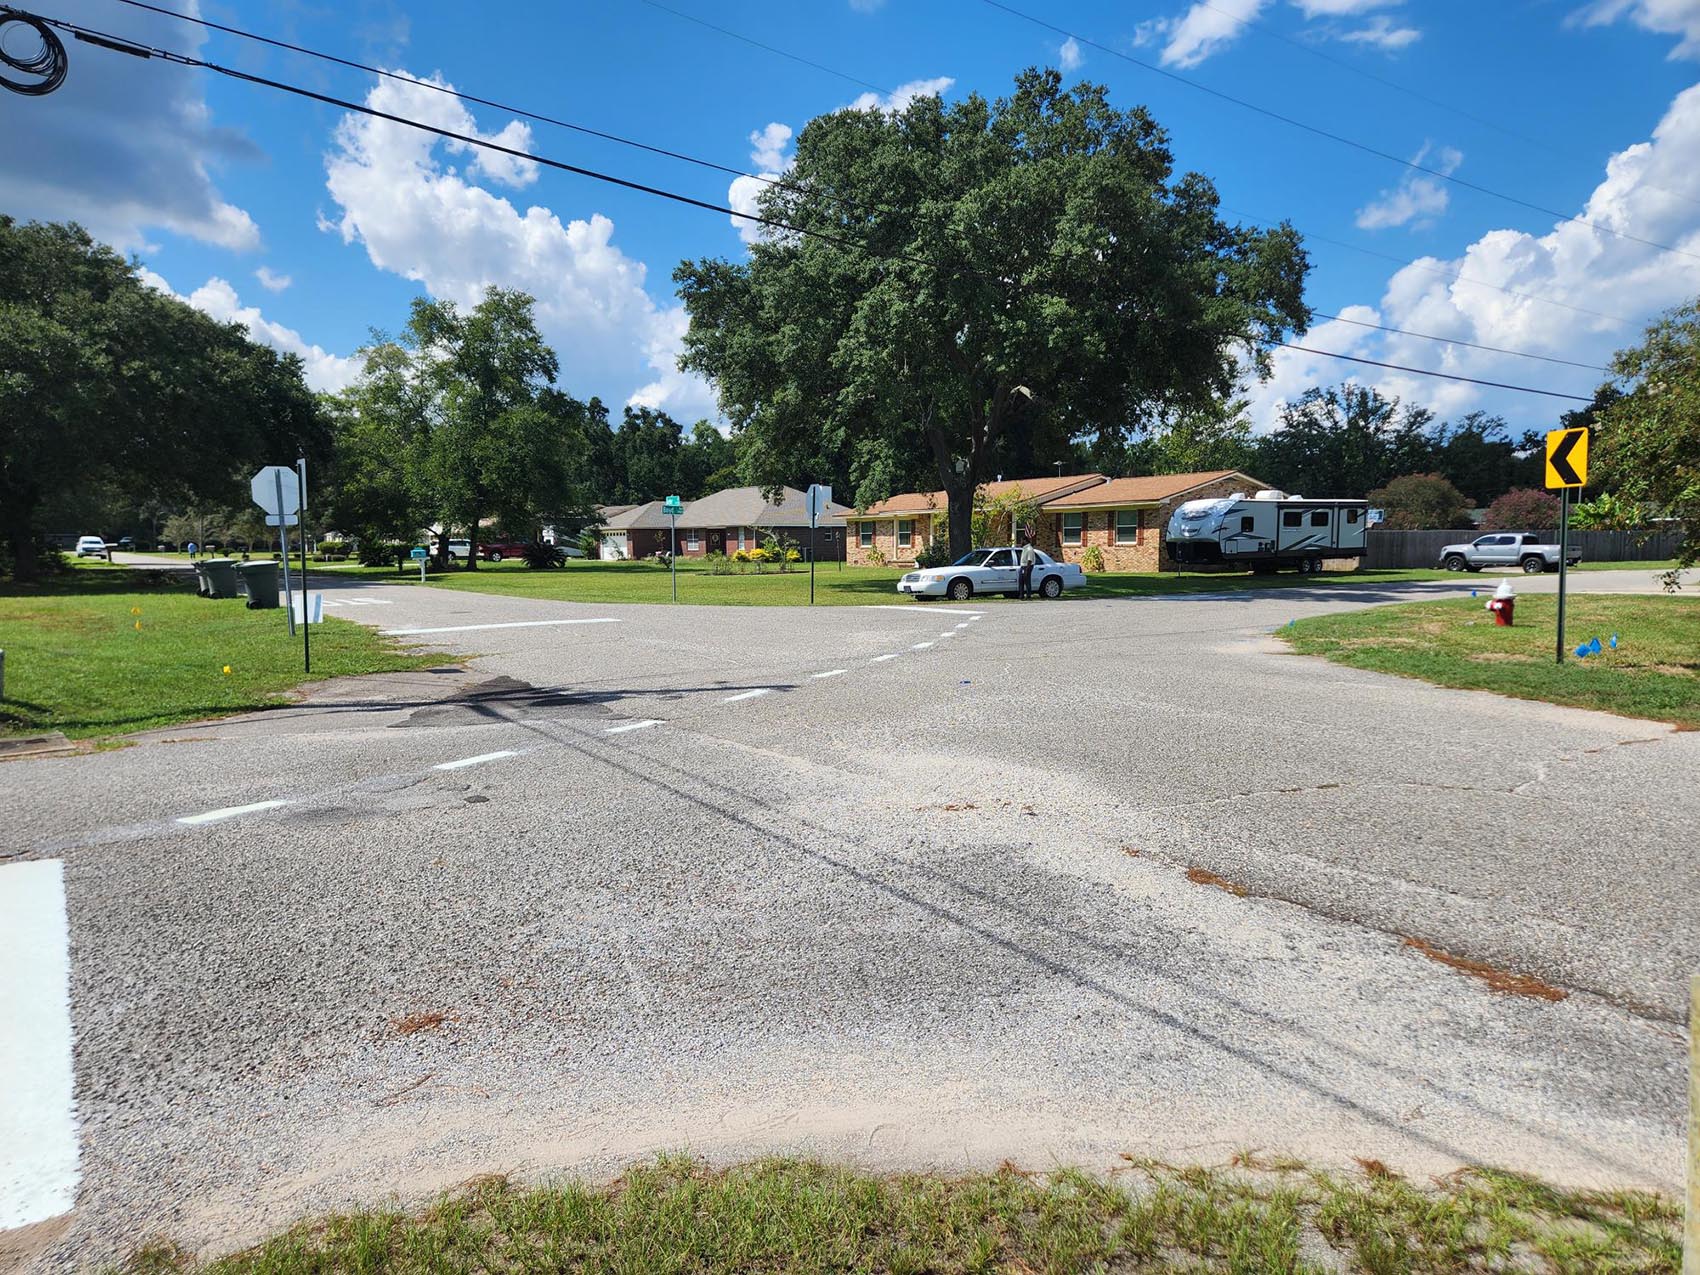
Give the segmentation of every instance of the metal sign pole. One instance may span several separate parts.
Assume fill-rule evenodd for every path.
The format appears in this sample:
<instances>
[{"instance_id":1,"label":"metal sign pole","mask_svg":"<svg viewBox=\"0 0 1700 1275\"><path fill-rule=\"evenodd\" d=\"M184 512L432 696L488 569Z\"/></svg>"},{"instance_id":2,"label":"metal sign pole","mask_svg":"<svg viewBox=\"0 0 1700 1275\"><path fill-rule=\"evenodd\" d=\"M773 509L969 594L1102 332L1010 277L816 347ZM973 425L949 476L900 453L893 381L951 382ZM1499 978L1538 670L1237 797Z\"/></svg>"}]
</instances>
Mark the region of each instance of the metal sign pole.
<instances>
[{"instance_id":1,"label":"metal sign pole","mask_svg":"<svg viewBox=\"0 0 1700 1275\"><path fill-rule=\"evenodd\" d=\"M284 511L281 476L281 469L273 474L276 488L276 502L284 583L284 602L289 635L294 637L295 628L289 568L289 550L287 540L287 516Z\"/></svg>"},{"instance_id":2,"label":"metal sign pole","mask_svg":"<svg viewBox=\"0 0 1700 1275\"><path fill-rule=\"evenodd\" d=\"M672 581L672 602L677 603L677 549L676 514L670 514L671 534L670 568Z\"/></svg>"},{"instance_id":3,"label":"metal sign pole","mask_svg":"<svg viewBox=\"0 0 1700 1275\"><path fill-rule=\"evenodd\" d=\"M816 560L818 552L817 513L811 509L811 541L810 564L810 606L815 605L815 582Z\"/></svg>"},{"instance_id":4,"label":"metal sign pole","mask_svg":"<svg viewBox=\"0 0 1700 1275\"><path fill-rule=\"evenodd\" d=\"M1567 537L1569 498L1569 487L1561 490L1561 521L1559 541L1560 553L1557 614L1556 661L1561 666L1565 659L1565 633L1567 574Z\"/></svg>"},{"instance_id":5,"label":"metal sign pole","mask_svg":"<svg viewBox=\"0 0 1700 1275\"><path fill-rule=\"evenodd\" d=\"M306 496L305 458L298 458L297 464L299 509L299 537L301 549L300 581L302 601L302 627L304 662L304 672L310 672L310 638L311 620L307 568Z\"/></svg>"}]
</instances>

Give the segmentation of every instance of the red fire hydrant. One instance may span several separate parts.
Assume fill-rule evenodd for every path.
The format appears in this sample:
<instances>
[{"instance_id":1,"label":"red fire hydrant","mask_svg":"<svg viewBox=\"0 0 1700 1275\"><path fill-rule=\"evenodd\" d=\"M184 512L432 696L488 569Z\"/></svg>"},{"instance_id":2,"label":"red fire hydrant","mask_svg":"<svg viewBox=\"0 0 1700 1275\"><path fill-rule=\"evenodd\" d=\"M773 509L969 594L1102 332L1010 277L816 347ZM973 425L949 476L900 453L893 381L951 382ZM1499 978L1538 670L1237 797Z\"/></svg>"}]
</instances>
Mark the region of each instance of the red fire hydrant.
<instances>
[{"instance_id":1,"label":"red fire hydrant","mask_svg":"<svg viewBox=\"0 0 1700 1275\"><path fill-rule=\"evenodd\" d=\"M1496 626L1512 627L1516 597L1508 579L1500 583L1493 596L1486 604L1486 609L1493 614Z\"/></svg>"}]
</instances>

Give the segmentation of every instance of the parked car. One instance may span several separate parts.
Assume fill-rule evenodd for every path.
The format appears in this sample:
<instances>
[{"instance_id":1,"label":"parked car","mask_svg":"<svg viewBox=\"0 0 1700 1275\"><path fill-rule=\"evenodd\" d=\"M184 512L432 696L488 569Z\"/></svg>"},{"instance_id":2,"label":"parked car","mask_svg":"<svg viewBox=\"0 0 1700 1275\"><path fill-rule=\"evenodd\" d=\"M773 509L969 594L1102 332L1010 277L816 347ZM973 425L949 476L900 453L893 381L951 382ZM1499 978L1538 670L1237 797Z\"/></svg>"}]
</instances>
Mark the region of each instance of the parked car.
<instances>
[{"instance_id":1,"label":"parked car","mask_svg":"<svg viewBox=\"0 0 1700 1275\"><path fill-rule=\"evenodd\" d=\"M75 555L79 559L86 556L105 557L107 552L107 547L102 537L89 535L80 536L76 544Z\"/></svg>"},{"instance_id":2,"label":"parked car","mask_svg":"<svg viewBox=\"0 0 1700 1275\"><path fill-rule=\"evenodd\" d=\"M1510 533L1502 532L1480 536L1472 542L1446 545L1440 551L1438 564L1448 571L1479 571L1485 567L1519 568L1526 573L1534 574L1559 568L1560 548L1556 543L1545 542L1540 536L1529 533ZM1571 567L1580 562L1581 554L1572 547L1565 555L1565 560Z\"/></svg>"},{"instance_id":3,"label":"parked car","mask_svg":"<svg viewBox=\"0 0 1700 1275\"><path fill-rule=\"evenodd\" d=\"M497 564L507 558L523 558L529 542L517 540L498 540L487 544L481 543L479 547L479 557Z\"/></svg>"},{"instance_id":4,"label":"parked car","mask_svg":"<svg viewBox=\"0 0 1700 1275\"><path fill-rule=\"evenodd\" d=\"M1001 593L1009 597L1017 597L1019 586L1018 548L1010 547L974 549L947 567L923 569L905 574L898 582L897 591L920 600L942 597L964 602L977 594ZM1085 583L1084 570L1077 564L1056 561L1040 551L1032 576L1032 586L1043 598L1054 599L1067 587L1077 587Z\"/></svg>"},{"instance_id":5,"label":"parked car","mask_svg":"<svg viewBox=\"0 0 1700 1275\"><path fill-rule=\"evenodd\" d=\"M452 538L447 541L447 556L452 561L462 561L469 557L471 552L471 543L469 538Z\"/></svg>"}]
</instances>

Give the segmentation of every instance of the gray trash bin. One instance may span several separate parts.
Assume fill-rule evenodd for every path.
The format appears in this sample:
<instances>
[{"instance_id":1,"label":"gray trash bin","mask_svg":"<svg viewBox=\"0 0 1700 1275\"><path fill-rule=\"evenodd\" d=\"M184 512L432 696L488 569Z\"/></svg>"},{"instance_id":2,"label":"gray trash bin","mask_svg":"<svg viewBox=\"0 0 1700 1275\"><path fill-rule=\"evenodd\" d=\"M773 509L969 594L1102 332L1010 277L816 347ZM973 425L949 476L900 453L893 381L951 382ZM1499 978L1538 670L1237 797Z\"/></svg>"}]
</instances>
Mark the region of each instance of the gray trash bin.
<instances>
[{"instance_id":1,"label":"gray trash bin","mask_svg":"<svg viewBox=\"0 0 1700 1275\"><path fill-rule=\"evenodd\" d=\"M235 560L228 558L206 559L202 564L206 585L205 596L216 598L236 598L239 594L239 585Z\"/></svg>"},{"instance_id":2,"label":"gray trash bin","mask_svg":"<svg viewBox=\"0 0 1700 1275\"><path fill-rule=\"evenodd\" d=\"M247 606L251 609L273 609L279 607L279 564L274 560L242 562L237 568L248 595Z\"/></svg>"},{"instance_id":3,"label":"gray trash bin","mask_svg":"<svg viewBox=\"0 0 1700 1275\"><path fill-rule=\"evenodd\" d=\"M192 564L196 576L197 592L201 597L209 596L209 586L207 576L202 561L196 561Z\"/></svg>"}]
</instances>

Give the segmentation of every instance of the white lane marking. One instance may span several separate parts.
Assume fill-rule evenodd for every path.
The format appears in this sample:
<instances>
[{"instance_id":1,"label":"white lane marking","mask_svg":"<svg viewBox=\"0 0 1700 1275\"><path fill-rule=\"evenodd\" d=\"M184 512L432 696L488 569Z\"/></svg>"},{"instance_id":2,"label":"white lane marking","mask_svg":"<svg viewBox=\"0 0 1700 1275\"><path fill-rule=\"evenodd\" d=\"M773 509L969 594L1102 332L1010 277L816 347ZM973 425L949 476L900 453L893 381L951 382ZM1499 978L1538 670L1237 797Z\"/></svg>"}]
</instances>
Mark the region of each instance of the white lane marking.
<instances>
[{"instance_id":1,"label":"white lane marking","mask_svg":"<svg viewBox=\"0 0 1700 1275\"><path fill-rule=\"evenodd\" d=\"M287 800L279 799L258 802L240 806L217 809L189 816L179 817L176 822L186 825L200 825L238 816L277 808L289 804Z\"/></svg>"},{"instance_id":2,"label":"white lane marking","mask_svg":"<svg viewBox=\"0 0 1700 1275\"><path fill-rule=\"evenodd\" d=\"M383 631L386 635L413 635L530 627L616 623L621 621L613 617L603 618L563 619L536 621L496 623L450 626L390 629Z\"/></svg>"},{"instance_id":3,"label":"white lane marking","mask_svg":"<svg viewBox=\"0 0 1700 1275\"><path fill-rule=\"evenodd\" d=\"M817 673L810 676L817 680L830 678L846 674L848 669L840 668Z\"/></svg>"},{"instance_id":4,"label":"white lane marking","mask_svg":"<svg viewBox=\"0 0 1700 1275\"><path fill-rule=\"evenodd\" d=\"M877 656L871 659L869 663L875 663L893 660L899 658L899 653L891 653Z\"/></svg>"},{"instance_id":5,"label":"white lane marking","mask_svg":"<svg viewBox=\"0 0 1700 1275\"><path fill-rule=\"evenodd\" d=\"M773 688L756 688L723 699L721 703L730 703L748 699L767 694Z\"/></svg>"},{"instance_id":6,"label":"white lane marking","mask_svg":"<svg viewBox=\"0 0 1700 1275\"><path fill-rule=\"evenodd\" d=\"M942 632L939 636L938 640L953 638L959 634L953 629L948 631Z\"/></svg>"},{"instance_id":7,"label":"white lane marking","mask_svg":"<svg viewBox=\"0 0 1700 1275\"><path fill-rule=\"evenodd\" d=\"M865 609L883 609L908 612L925 615L967 615L977 617L985 613L980 612L911 603L912 604L866 604Z\"/></svg>"},{"instance_id":8,"label":"white lane marking","mask_svg":"<svg viewBox=\"0 0 1700 1275\"><path fill-rule=\"evenodd\" d=\"M921 650L930 649L935 643L932 641L925 641L912 644L911 650Z\"/></svg>"},{"instance_id":9,"label":"white lane marking","mask_svg":"<svg viewBox=\"0 0 1700 1275\"><path fill-rule=\"evenodd\" d=\"M628 732L647 728L662 724L661 719L642 719L605 729L604 733L615 734Z\"/></svg>"},{"instance_id":10,"label":"white lane marking","mask_svg":"<svg viewBox=\"0 0 1700 1275\"><path fill-rule=\"evenodd\" d=\"M69 987L70 965L62 863L55 858L0 866L0 1010L0 1176L0 1230L28 1225L65 1213L73 1207L79 1177Z\"/></svg>"},{"instance_id":11,"label":"white lane marking","mask_svg":"<svg viewBox=\"0 0 1700 1275\"><path fill-rule=\"evenodd\" d=\"M439 770L452 770L471 766L518 755L518 750L502 750L438 764L432 768Z\"/></svg>"},{"instance_id":12,"label":"white lane marking","mask_svg":"<svg viewBox=\"0 0 1700 1275\"><path fill-rule=\"evenodd\" d=\"M971 621L964 620L953 626L955 630L959 630L967 627Z\"/></svg>"}]
</instances>

